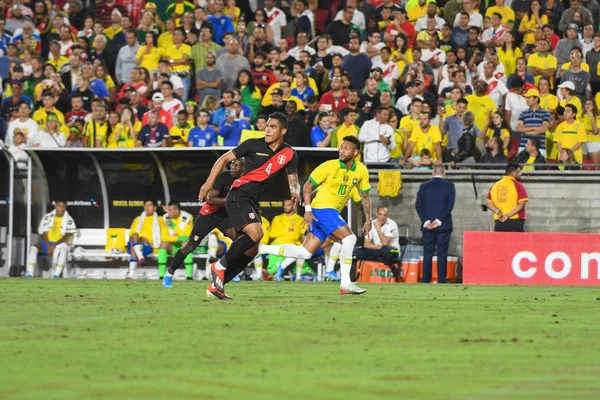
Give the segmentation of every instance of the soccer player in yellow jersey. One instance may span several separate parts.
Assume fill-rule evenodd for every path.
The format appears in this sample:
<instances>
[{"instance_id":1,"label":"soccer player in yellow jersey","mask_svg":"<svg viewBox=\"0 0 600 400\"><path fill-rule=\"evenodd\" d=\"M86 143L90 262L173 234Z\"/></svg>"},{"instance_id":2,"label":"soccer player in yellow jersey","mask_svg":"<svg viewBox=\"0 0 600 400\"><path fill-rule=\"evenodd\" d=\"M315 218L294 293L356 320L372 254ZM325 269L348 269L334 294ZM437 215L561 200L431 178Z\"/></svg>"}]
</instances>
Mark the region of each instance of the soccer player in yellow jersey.
<instances>
[{"instance_id":1,"label":"soccer player in yellow jersey","mask_svg":"<svg viewBox=\"0 0 600 400\"><path fill-rule=\"evenodd\" d=\"M153 200L146 200L144 203L144 210L141 215L135 218L130 228L130 236L128 246L129 254L131 255L128 272L125 279L133 279L138 265L144 265L145 261L145 257L153 253L154 249L159 249L161 244L161 239L167 235L165 226L162 217L157 215L156 211L157 207Z\"/></svg>"},{"instance_id":2,"label":"soccer player in yellow jersey","mask_svg":"<svg viewBox=\"0 0 600 400\"><path fill-rule=\"evenodd\" d=\"M579 164L583 163L582 145L588 141L583 122L576 119L578 112L577 108L572 104L567 104L564 109L564 121L557 126L553 139L557 147L558 154L560 154L563 149L569 149L573 151L576 160Z\"/></svg>"},{"instance_id":3,"label":"soccer player in yellow jersey","mask_svg":"<svg viewBox=\"0 0 600 400\"><path fill-rule=\"evenodd\" d=\"M167 207L162 207L166 213L163 219L163 223L164 227L161 227L161 237L162 241L158 253L158 262L159 278L163 279L166 272L168 256L174 254L179 251L183 244L188 241L193 227L194 221L192 215L186 212L181 210L181 204L177 201L170 201ZM193 260L192 253L187 255L184 261L186 272L186 279L191 280L193 272Z\"/></svg>"},{"instance_id":4,"label":"soccer player in yellow jersey","mask_svg":"<svg viewBox=\"0 0 600 400\"><path fill-rule=\"evenodd\" d=\"M350 136L343 138L339 151L339 159L327 161L313 170L303 190L305 206L304 223L309 228L303 246L289 244L281 245L264 245L259 248L260 254L272 254L287 257L310 259L328 237L334 238L342 243L340 254L341 277L340 294L362 294L367 291L356 286L350 279L350 271L352 263L352 257L357 238L343 219L340 214L352 191L356 186L361 193L366 220L362 230L366 234L370 233L372 223L369 175L366 166L356 160L360 150L360 143L357 138ZM312 193L316 188L317 194L311 205Z\"/></svg>"},{"instance_id":5,"label":"soccer player in yellow jersey","mask_svg":"<svg viewBox=\"0 0 600 400\"><path fill-rule=\"evenodd\" d=\"M36 245L32 246L29 251L26 269L26 278L32 278L34 274L38 256L51 256L54 269L53 278L59 278L67 260L69 250L68 243L72 236L76 231L75 223L66 210L66 201L59 200L55 202L55 209L51 212L45 215L39 225L38 232L41 237L41 241Z\"/></svg>"}]
</instances>

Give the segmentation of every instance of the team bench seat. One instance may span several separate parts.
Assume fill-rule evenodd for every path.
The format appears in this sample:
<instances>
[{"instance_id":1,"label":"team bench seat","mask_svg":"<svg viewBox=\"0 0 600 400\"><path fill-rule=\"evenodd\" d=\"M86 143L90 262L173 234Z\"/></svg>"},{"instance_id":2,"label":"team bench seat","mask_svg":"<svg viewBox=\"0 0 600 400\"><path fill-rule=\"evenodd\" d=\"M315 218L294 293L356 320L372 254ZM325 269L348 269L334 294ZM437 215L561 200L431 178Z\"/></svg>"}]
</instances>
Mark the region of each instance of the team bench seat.
<instances>
[{"instance_id":1,"label":"team bench seat","mask_svg":"<svg viewBox=\"0 0 600 400\"><path fill-rule=\"evenodd\" d=\"M119 263L126 262L130 259L130 255L126 252L106 252L107 236L105 229L79 229L78 234L73 237L71 248L70 260L73 264L78 261L93 262L111 262L118 261ZM209 255L203 254L194 254L194 259L207 259ZM151 254L146 258L150 260L156 260L157 254ZM129 238L129 228L125 233L125 237Z\"/></svg>"}]
</instances>

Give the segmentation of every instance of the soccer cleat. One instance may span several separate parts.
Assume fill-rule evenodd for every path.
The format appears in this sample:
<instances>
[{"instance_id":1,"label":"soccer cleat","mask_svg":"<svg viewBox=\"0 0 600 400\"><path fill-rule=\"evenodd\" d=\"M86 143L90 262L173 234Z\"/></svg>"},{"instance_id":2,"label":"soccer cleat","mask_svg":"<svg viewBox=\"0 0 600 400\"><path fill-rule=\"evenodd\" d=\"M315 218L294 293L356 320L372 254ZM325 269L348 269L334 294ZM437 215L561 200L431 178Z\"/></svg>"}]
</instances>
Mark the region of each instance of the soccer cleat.
<instances>
[{"instance_id":1,"label":"soccer cleat","mask_svg":"<svg viewBox=\"0 0 600 400\"><path fill-rule=\"evenodd\" d=\"M217 270L216 267L216 262L211 264L212 283L217 290L224 293L224 290L225 270Z\"/></svg>"},{"instance_id":2,"label":"soccer cleat","mask_svg":"<svg viewBox=\"0 0 600 400\"><path fill-rule=\"evenodd\" d=\"M360 288L353 283L351 282L352 283L342 286L341 284L340 289L340 294L345 295L360 295L366 293L365 289Z\"/></svg>"},{"instance_id":3,"label":"soccer cleat","mask_svg":"<svg viewBox=\"0 0 600 400\"><path fill-rule=\"evenodd\" d=\"M340 281L341 279L336 272L332 270L333 271L327 271L324 273L325 277L332 281Z\"/></svg>"},{"instance_id":4,"label":"soccer cleat","mask_svg":"<svg viewBox=\"0 0 600 400\"><path fill-rule=\"evenodd\" d=\"M162 284L163 288L167 289L171 289L172 287L172 276L165 276Z\"/></svg>"},{"instance_id":5,"label":"soccer cleat","mask_svg":"<svg viewBox=\"0 0 600 400\"><path fill-rule=\"evenodd\" d=\"M32 278L34 277L30 274L26 274L25 277L28 278Z\"/></svg>"},{"instance_id":6,"label":"soccer cleat","mask_svg":"<svg viewBox=\"0 0 600 400\"><path fill-rule=\"evenodd\" d=\"M222 300L234 300L234 298L227 295L224 291L220 291L211 283L208 287L206 291L207 297Z\"/></svg>"},{"instance_id":7,"label":"soccer cleat","mask_svg":"<svg viewBox=\"0 0 600 400\"><path fill-rule=\"evenodd\" d=\"M241 278L238 276L236 276L232 278L232 282L236 283L241 281Z\"/></svg>"},{"instance_id":8,"label":"soccer cleat","mask_svg":"<svg viewBox=\"0 0 600 400\"><path fill-rule=\"evenodd\" d=\"M277 272L275 276L276 281L280 282L281 281L283 280L284 268L281 267L281 262L278 262L277 265Z\"/></svg>"},{"instance_id":9,"label":"soccer cleat","mask_svg":"<svg viewBox=\"0 0 600 400\"><path fill-rule=\"evenodd\" d=\"M57 279L60 277L57 275L53 275L53 279Z\"/></svg>"}]
</instances>

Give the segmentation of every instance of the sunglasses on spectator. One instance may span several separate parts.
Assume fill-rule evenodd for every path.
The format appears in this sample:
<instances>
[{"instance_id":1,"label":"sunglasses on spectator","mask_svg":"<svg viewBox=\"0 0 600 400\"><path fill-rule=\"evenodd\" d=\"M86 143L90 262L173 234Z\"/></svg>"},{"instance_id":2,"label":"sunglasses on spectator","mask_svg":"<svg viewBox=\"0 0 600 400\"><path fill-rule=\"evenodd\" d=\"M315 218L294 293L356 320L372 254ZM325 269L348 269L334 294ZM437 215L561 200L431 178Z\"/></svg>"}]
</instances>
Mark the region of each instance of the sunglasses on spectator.
<instances>
[{"instance_id":1,"label":"sunglasses on spectator","mask_svg":"<svg viewBox=\"0 0 600 400\"><path fill-rule=\"evenodd\" d=\"M255 23L255 27L260 27L264 29L265 29L266 25L262 23Z\"/></svg>"}]
</instances>

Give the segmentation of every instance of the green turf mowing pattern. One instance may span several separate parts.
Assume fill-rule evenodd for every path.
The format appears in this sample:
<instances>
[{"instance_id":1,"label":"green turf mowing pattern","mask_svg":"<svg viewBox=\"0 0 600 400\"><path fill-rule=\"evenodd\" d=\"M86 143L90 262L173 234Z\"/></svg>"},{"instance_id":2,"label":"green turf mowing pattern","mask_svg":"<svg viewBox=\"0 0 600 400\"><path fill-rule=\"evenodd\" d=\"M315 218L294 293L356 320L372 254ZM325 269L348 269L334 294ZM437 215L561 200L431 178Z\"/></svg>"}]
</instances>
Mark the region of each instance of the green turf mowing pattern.
<instances>
[{"instance_id":1,"label":"green turf mowing pattern","mask_svg":"<svg viewBox=\"0 0 600 400\"><path fill-rule=\"evenodd\" d=\"M262 400L373 399L481 400L486 399L567 400L600 399L600 291L596 288L374 284L363 285L369 290L365 296L339 296L336 283L245 282L227 285L228 293L237 299L232 302L208 300L205 295L206 282L174 282L173 290L164 290L157 281L71 280L0 279L0 399L258 399Z\"/></svg>"}]
</instances>

